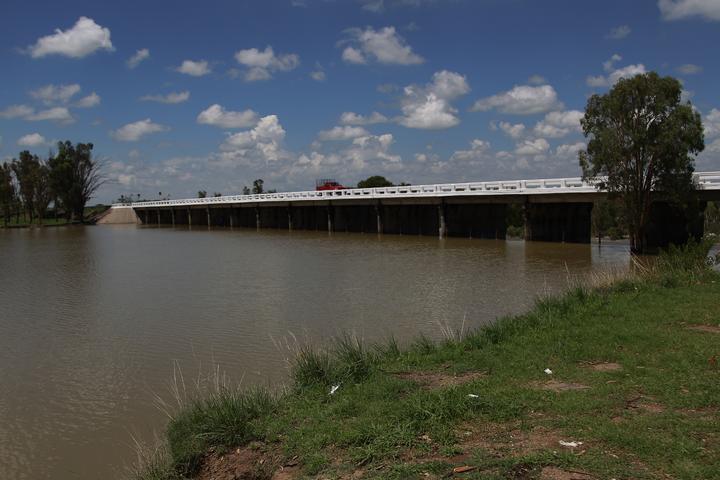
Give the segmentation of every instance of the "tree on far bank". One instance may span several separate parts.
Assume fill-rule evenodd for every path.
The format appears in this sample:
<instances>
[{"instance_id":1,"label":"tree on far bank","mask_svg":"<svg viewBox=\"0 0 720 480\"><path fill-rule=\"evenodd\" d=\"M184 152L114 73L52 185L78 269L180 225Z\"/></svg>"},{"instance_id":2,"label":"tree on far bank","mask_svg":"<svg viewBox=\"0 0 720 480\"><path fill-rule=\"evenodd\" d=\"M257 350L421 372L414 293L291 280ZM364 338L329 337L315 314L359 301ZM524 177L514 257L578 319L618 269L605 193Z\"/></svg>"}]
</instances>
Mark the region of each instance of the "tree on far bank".
<instances>
[{"instance_id":1,"label":"tree on far bank","mask_svg":"<svg viewBox=\"0 0 720 480\"><path fill-rule=\"evenodd\" d=\"M264 191L264 181L261 179L257 179L253 181L252 193L255 194L262 194Z\"/></svg>"},{"instance_id":2,"label":"tree on far bank","mask_svg":"<svg viewBox=\"0 0 720 480\"><path fill-rule=\"evenodd\" d=\"M693 191L694 157L704 149L703 129L700 114L694 111L690 102L682 103L680 82L672 77L660 77L655 71L621 80L605 95L594 94L588 101L584 117L581 121L584 134L589 140L587 149L579 152L579 161L583 171L583 178L595 182L599 187L607 190L611 197L619 197L629 230L632 251L638 253L646 251L646 231L650 215L654 192L661 192L665 201L681 202Z\"/></svg>"},{"instance_id":3,"label":"tree on far bank","mask_svg":"<svg viewBox=\"0 0 720 480\"><path fill-rule=\"evenodd\" d=\"M374 188L391 187L395 185L383 176L375 175L376 176L371 176L364 180L362 180L357 184L357 188Z\"/></svg>"},{"instance_id":4,"label":"tree on far bank","mask_svg":"<svg viewBox=\"0 0 720 480\"><path fill-rule=\"evenodd\" d=\"M6 162L0 165L0 212L3 218L3 222L6 227L9 222L13 211L16 207L17 199L15 186L13 176L12 166Z\"/></svg>"},{"instance_id":5,"label":"tree on far bank","mask_svg":"<svg viewBox=\"0 0 720 480\"><path fill-rule=\"evenodd\" d=\"M74 145L69 141L57 143L58 151L55 155L51 155L48 161L50 172L50 184L52 189L56 194L65 211L68 221L84 221L84 215L85 205L94 195L98 188L104 184L105 180L101 172L102 164L92 156L93 143L78 143Z\"/></svg>"},{"instance_id":6,"label":"tree on far bank","mask_svg":"<svg viewBox=\"0 0 720 480\"><path fill-rule=\"evenodd\" d=\"M206 198L207 196L207 191L203 190L199 190L201 191L198 191L198 198Z\"/></svg>"}]
</instances>

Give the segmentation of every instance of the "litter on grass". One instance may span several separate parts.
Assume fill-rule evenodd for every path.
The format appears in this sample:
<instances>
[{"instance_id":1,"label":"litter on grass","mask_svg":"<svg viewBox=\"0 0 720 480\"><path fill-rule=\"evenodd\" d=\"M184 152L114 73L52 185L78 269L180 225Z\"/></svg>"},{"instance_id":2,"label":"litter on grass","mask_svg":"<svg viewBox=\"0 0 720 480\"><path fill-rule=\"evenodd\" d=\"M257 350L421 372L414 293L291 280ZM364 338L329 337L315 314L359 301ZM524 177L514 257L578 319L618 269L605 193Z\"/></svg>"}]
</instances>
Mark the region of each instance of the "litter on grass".
<instances>
[{"instance_id":1,"label":"litter on grass","mask_svg":"<svg viewBox=\"0 0 720 480\"><path fill-rule=\"evenodd\" d=\"M340 386L340 384L331 386L330 392L330 395L334 395L339 388Z\"/></svg>"},{"instance_id":2,"label":"litter on grass","mask_svg":"<svg viewBox=\"0 0 720 480\"><path fill-rule=\"evenodd\" d=\"M575 448L580 446L583 445L583 442L575 441L565 442L567 441L560 440L559 443L562 446L570 448Z\"/></svg>"},{"instance_id":3,"label":"litter on grass","mask_svg":"<svg viewBox=\"0 0 720 480\"><path fill-rule=\"evenodd\" d=\"M545 373L549 375L553 374L553 371L551 369L547 368L544 370L544 374Z\"/></svg>"}]
</instances>

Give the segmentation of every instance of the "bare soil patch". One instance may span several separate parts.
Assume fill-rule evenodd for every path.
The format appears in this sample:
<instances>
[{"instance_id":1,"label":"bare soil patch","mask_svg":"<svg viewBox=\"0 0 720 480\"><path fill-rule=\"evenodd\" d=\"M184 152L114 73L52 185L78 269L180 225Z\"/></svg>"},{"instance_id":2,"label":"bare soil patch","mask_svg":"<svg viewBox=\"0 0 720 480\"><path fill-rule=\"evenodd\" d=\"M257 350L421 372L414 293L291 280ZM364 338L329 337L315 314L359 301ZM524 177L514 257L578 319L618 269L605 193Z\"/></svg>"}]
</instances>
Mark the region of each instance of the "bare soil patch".
<instances>
[{"instance_id":1,"label":"bare soil patch","mask_svg":"<svg viewBox=\"0 0 720 480\"><path fill-rule=\"evenodd\" d=\"M533 382L531 385L533 388L558 392L566 391L585 390L590 388L589 386L577 383L568 382L564 382L557 380L550 380L543 382Z\"/></svg>"},{"instance_id":2,"label":"bare soil patch","mask_svg":"<svg viewBox=\"0 0 720 480\"><path fill-rule=\"evenodd\" d=\"M475 450L486 450L499 455L522 456L544 450L557 450L561 448L559 441L566 438L558 431L539 426L528 431L520 430L517 425L506 425L489 422L485 422L478 424L465 424L458 433L459 441L459 446L466 453Z\"/></svg>"},{"instance_id":3,"label":"bare soil patch","mask_svg":"<svg viewBox=\"0 0 720 480\"><path fill-rule=\"evenodd\" d=\"M599 362L597 363L593 363L589 364L589 368L595 371L601 372L605 372L620 371L623 367L619 363L609 362Z\"/></svg>"},{"instance_id":4,"label":"bare soil patch","mask_svg":"<svg viewBox=\"0 0 720 480\"><path fill-rule=\"evenodd\" d=\"M195 480L292 480L299 477L300 471L297 462L293 460L287 461L275 450L264 445L256 443L221 454L216 452L209 452L204 460L201 468L197 475Z\"/></svg>"},{"instance_id":5,"label":"bare soil patch","mask_svg":"<svg viewBox=\"0 0 720 480\"><path fill-rule=\"evenodd\" d=\"M665 407L661 404L654 401L653 397L639 396L626 401L626 409L643 411L649 413L662 413L665 411Z\"/></svg>"},{"instance_id":6,"label":"bare soil patch","mask_svg":"<svg viewBox=\"0 0 720 480\"><path fill-rule=\"evenodd\" d=\"M692 325L692 326L685 327L690 330L701 332L709 333L713 333L720 334L720 326L706 325Z\"/></svg>"},{"instance_id":7,"label":"bare soil patch","mask_svg":"<svg viewBox=\"0 0 720 480\"><path fill-rule=\"evenodd\" d=\"M412 381L419 384L424 388L429 389L436 389L450 387L460 385L471 382L484 377L488 374L484 372L467 372L456 374L440 372L418 372L405 372L393 373L394 377Z\"/></svg>"},{"instance_id":8,"label":"bare soil patch","mask_svg":"<svg viewBox=\"0 0 720 480\"><path fill-rule=\"evenodd\" d=\"M542 469L539 478L541 480L593 480L595 478L585 472L564 470L556 467L546 467Z\"/></svg>"}]
</instances>

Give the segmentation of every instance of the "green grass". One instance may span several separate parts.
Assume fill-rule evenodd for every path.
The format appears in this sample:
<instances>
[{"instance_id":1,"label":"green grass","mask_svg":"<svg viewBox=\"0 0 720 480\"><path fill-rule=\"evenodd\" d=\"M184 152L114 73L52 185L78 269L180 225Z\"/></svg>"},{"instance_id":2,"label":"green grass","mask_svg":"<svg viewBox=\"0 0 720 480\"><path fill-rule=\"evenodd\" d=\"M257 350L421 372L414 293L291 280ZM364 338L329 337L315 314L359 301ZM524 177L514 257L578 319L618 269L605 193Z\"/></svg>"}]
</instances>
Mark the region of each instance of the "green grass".
<instances>
[{"instance_id":1,"label":"green grass","mask_svg":"<svg viewBox=\"0 0 720 480\"><path fill-rule=\"evenodd\" d=\"M460 463L478 467L463 478L536 478L545 466L589 472L598 478L637 478L720 479L720 371L714 358L720 355L720 334L694 331L686 327L693 324L720 325L720 276L706 267L707 245L697 245L659 256L652 266L637 265L636 274L612 281L597 278L595 287L579 286L560 297L539 300L535 308L523 315L502 319L459 340L434 343L423 337L403 350L394 340L370 349L353 337L343 337L324 350L301 347L291 371L292 387L279 398L263 393L226 389L196 400L175 415L166 431L171 459L151 475L136 478L170 478L194 472L208 448L233 449L254 440L271 446L289 458L298 456L304 476L324 475L336 479L362 468L365 478L425 478L425 474L443 476ZM396 372L429 372L448 377L465 372L486 372L469 383L430 389ZM528 435L544 431L552 443L525 450L512 446L509 435ZM555 392L537 388L549 379L588 386L585 390ZM558 445L558 439L583 441L582 456ZM595 371L588 364L613 361L623 367L617 371ZM481 432L465 438L464 430ZM332 396L329 388L340 385ZM542 371L551 368L552 377Z\"/></svg>"}]
</instances>

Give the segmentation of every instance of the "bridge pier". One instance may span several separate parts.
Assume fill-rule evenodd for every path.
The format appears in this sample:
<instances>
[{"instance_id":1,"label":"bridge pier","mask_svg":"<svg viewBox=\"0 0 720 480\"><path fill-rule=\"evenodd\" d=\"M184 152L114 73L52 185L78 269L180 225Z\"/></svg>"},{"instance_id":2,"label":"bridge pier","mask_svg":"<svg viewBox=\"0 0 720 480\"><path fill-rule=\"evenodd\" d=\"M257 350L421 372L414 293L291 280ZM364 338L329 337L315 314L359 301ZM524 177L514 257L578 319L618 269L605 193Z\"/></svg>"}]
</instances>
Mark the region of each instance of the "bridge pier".
<instances>
[{"instance_id":1,"label":"bridge pier","mask_svg":"<svg viewBox=\"0 0 720 480\"><path fill-rule=\"evenodd\" d=\"M170 209L171 213L171 222L173 227L175 227L176 223L175 218L175 209L173 208Z\"/></svg>"},{"instance_id":2,"label":"bridge pier","mask_svg":"<svg viewBox=\"0 0 720 480\"><path fill-rule=\"evenodd\" d=\"M591 243L591 215L593 204L589 203L531 203L526 205L526 240L556 242L579 243Z\"/></svg>"},{"instance_id":3,"label":"bridge pier","mask_svg":"<svg viewBox=\"0 0 720 480\"><path fill-rule=\"evenodd\" d=\"M447 234L447 225L445 216L446 210L445 206L442 201L441 204L437 206L438 216L438 234L440 239L446 238Z\"/></svg>"}]
</instances>

